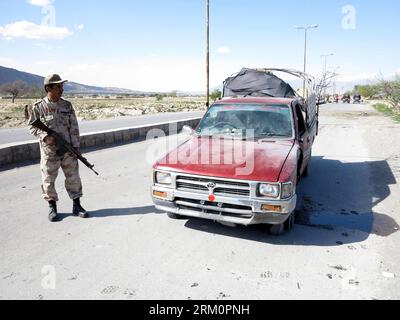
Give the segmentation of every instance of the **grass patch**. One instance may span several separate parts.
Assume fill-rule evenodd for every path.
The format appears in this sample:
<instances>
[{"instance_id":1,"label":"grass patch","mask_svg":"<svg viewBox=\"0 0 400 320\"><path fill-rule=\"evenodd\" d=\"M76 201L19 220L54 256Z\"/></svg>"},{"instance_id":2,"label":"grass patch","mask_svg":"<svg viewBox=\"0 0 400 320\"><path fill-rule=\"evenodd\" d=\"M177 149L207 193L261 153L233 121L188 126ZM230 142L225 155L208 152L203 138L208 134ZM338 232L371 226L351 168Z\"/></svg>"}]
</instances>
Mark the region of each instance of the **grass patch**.
<instances>
[{"instance_id":1,"label":"grass patch","mask_svg":"<svg viewBox=\"0 0 400 320\"><path fill-rule=\"evenodd\" d=\"M120 99L112 97L108 99L98 98L65 98L72 103L77 115L80 120L96 120L114 118L125 116L138 116L144 114L155 114L165 112L203 111L205 111L205 97L166 97L161 101L156 101L155 97ZM32 106L32 104L39 100L31 99L17 99L13 105L10 99L0 99L0 128L4 128L21 127L26 126L25 120L24 107L26 105Z\"/></svg>"},{"instance_id":2,"label":"grass patch","mask_svg":"<svg viewBox=\"0 0 400 320\"><path fill-rule=\"evenodd\" d=\"M397 122L400 122L400 113L394 110L387 105L383 103L378 103L373 105L373 107L378 111L384 114L389 117L390 117Z\"/></svg>"}]
</instances>

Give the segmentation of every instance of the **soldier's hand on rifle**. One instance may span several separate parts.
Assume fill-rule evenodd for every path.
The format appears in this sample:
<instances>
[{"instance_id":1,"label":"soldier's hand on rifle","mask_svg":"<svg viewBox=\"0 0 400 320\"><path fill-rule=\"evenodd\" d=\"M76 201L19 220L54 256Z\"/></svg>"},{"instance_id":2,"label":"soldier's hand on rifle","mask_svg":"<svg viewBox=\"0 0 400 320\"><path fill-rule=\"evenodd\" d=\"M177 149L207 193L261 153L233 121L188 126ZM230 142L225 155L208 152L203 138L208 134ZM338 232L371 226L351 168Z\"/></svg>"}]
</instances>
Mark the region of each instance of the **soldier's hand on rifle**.
<instances>
[{"instance_id":1,"label":"soldier's hand on rifle","mask_svg":"<svg viewBox=\"0 0 400 320\"><path fill-rule=\"evenodd\" d=\"M53 139L55 138L51 136L47 136L44 138L44 142L49 146L54 146L56 143L55 139Z\"/></svg>"},{"instance_id":2,"label":"soldier's hand on rifle","mask_svg":"<svg viewBox=\"0 0 400 320\"><path fill-rule=\"evenodd\" d=\"M76 159L78 159L78 156L76 154L72 153L72 156ZM79 148L74 148L74 150L80 154L80 152Z\"/></svg>"}]
</instances>

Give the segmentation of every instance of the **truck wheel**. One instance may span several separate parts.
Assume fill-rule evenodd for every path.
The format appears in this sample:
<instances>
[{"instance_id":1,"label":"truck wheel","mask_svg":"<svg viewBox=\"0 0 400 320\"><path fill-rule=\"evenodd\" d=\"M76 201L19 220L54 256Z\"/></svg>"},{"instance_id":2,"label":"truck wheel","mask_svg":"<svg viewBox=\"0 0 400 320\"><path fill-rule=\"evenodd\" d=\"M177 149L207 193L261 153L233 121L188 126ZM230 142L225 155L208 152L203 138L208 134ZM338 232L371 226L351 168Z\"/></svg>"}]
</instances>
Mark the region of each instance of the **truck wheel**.
<instances>
[{"instance_id":1,"label":"truck wheel","mask_svg":"<svg viewBox=\"0 0 400 320\"><path fill-rule=\"evenodd\" d=\"M184 216L169 212L167 212L167 215L170 219L179 220L187 218Z\"/></svg>"},{"instance_id":2,"label":"truck wheel","mask_svg":"<svg viewBox=\"0 0 400 320\"><path fill-rule=\"evenodd\" d=\"M297 176L296 185L299 185L300 183L301 177L302 179L301 170L301 162L299 161L297 168Z\"/></svg>"},{"instance_id":3,"label":"truck wheel","mask_svg":"<svg viewBox=\"0 0 400 320\"><path fill-rule=\"evenodd\" d=\"M275 225L271 225L269 230L270 234L275 236L279 236L283 234L285 230L285 228L284 224L279 224Z\"/></svg>"},{"instance_id":4,"label":"truck wheel","mask_svg":"<svg viewBox=\"0 0 400 320\"><path fill-rule=\"evenodd\" d=\"M305 177L306 178L310 176L311 172L312 155L312 153L311 151L311 155L308 163L306 168L305 169L303 173L303 177Z\"/></svg>"},{"instance_id":5,"label":"truck wheel","mask_svg":"<svg viewBox=\"0 0 400 320\"><path fill-rule=\"evenodd\" d=\"M310 176L311 172L310 168L311 166L311 160L310 160L305 169L303 173L303 177L306 178Z\"/></svg>"},{"instance_id":6,"label":"truck wheel","mask_svg":"<svg viewBox=\"0 0 400 320\"><path fill-rule=\"evenodd\" d=\"M286 231L291 231L293 229L295 222L295 212L292 212L290 216L286 221L284 224L284 227Z\"/></svg>"}]
</instances>

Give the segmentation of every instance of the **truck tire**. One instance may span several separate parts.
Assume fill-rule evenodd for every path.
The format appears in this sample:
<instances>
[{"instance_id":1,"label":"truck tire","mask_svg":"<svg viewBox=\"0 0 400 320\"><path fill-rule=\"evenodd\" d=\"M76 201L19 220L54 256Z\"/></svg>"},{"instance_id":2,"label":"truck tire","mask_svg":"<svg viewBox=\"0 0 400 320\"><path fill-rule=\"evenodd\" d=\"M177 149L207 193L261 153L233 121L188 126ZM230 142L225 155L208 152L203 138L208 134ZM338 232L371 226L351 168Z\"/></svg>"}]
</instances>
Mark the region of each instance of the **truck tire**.
<instances>
[{"instance_id":1,"label":"truck tire","mask_svg":"<svg viewBox=\"0 0 400 320\"><path fill-rule=\"evenodd\" d=\"M309 177L311 173L311 169L312 157L312 151L311 153L310 159L309 161L306 168L305 169L302 176L305 178Z\"/></svg>"},{"instance_id":2,"label":"truck tire","mask_svg":"<svg viewBox=\"0 0 400 320\"><path fill-rule=\"evenodd\" d=\"M295 224L295 212L292 212L291 214L284 224L284 227L286 231L291 231L293 228Z\"/></svg>"},{"instance_id":3,"label":"truck tire","mask_svg":"<svg viewBox=\"0 0 400 320\"><path fill-rule=\"evenodd\" d=\"M296 185L300 185L299 184L302 177L301 170L302 163L303 161L303 157L302 155L298 161L297 170L296 168L297 174L297 178Z\"/></svg>"},{"instance_id":4,"label":"truck tire","mask_svg":"<svg viewBox=\"0 0 400 320\"><path fill-rule=\"evenodd\" d=\"M269 231L271 235L278 236L282 235L286 232L284 231L288 232L292 230L294 226L295 222L295 212L292 212L288 218L284 223L275 225L271 225Z\"/></svg>"},{"instance_id":5,"label":"truck tire","mask_svg":"<svg viewBox=\"0 0 400 320\"><path fill-rule=\"evenodd\" d=\"M269 230L270 234L275 236L279 236L283 234L285 230L285 227L283 223L281 224L271 225Z\"/></svg>"},{"instance_id":6,"label":"truck tire","mask_svg":"<svg viewBox=\"0 0 400 320\"><path fill-rule=\"evenodd\" d=\"M171 219L178 220L180 220L187 218L184 216L169 212L167 212L167 216Z\"/></svg>"},{"instance_id":7,"label":"truck tire","mask_svg":"<svg viewBox=\"0 0 400 320\"><path fill-rule=\"evenodd\" d=\"M311 172L311 160L310 160L305 169L303 173L303 177L306 178L310 176Z\"/></svg>"}]
</instances>

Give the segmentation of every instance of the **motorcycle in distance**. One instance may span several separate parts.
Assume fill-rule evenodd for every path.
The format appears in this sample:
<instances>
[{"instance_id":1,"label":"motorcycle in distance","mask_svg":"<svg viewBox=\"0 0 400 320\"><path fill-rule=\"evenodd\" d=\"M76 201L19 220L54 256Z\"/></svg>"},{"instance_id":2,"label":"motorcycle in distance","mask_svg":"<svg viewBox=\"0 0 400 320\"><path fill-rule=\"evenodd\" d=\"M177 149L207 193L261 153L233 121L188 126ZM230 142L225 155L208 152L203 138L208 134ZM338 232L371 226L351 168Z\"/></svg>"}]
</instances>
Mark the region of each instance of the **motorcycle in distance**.
<instances>
[{"instance_id":1,"label":"motorcycle in distance","mask_svg":"<svg viewBox=\"0 0 400 320\"><path fill-rule=\"evenodd\" d=\"M350 105L351 101L351 98L349 94L345 94L344 96L343 94L342 101L344 103L349 103Z\"/></svg>"},{"instance_id":2,"label":"motorcycle in distance","mask_svg":"<svg viewBox=\"0 0 400 320\"><path fill-rule=\"evenodd\" d=\"M353 104L361 104L362 102L361 95L359 94L355 94L353 97Z\"/></svg>"}]
</instances>

